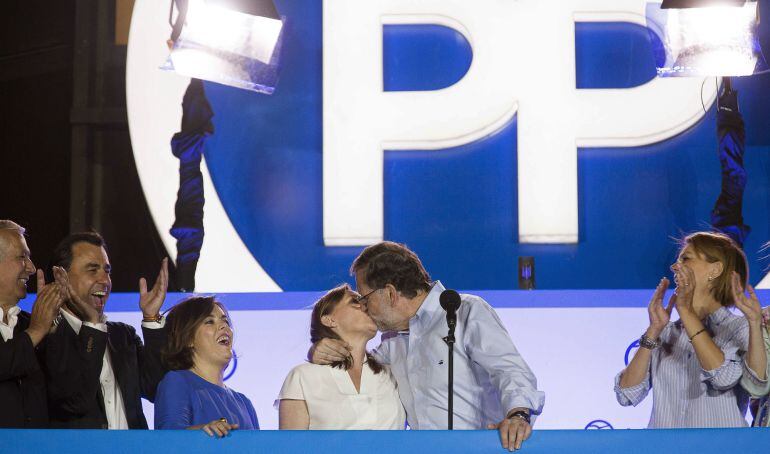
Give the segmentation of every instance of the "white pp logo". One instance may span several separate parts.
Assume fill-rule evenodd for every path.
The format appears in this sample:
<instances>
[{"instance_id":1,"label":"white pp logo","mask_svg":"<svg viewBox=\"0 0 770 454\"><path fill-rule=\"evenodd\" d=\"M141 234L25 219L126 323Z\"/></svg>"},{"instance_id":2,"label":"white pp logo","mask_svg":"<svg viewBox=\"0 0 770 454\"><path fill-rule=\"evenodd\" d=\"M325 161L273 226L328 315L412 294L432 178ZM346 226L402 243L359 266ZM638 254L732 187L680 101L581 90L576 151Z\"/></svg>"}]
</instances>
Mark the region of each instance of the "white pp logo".
<instances>
[{"instance_id":1,"label":"white pp logo","mask_svg":"<svg viewBox=\"0 0 770 454\"><path fill-rule=\"evenodd\" d=\"M324 0L323 21L323 134L323 228L325 245L332 246L372 244L383 239L383 150L438 150L474 142L494 133L518 114L519 241L526 243L576 243L578 238L577 147L630 147L646 145L668 139L692 126L704 115L702 98L708 107L717 94L714 84L706 84L702 94L703 79L677 78L657 79L633 88L576 90L575 61L575 22L627 22L645 25L644 0L582 0L547 2L540 0ZM453 86L435 91L407 92L383 92L382 27L387 24L434 24L450 27L463 34L473 48L473 59L467 74Z\"/></svg>"}]
</instances>

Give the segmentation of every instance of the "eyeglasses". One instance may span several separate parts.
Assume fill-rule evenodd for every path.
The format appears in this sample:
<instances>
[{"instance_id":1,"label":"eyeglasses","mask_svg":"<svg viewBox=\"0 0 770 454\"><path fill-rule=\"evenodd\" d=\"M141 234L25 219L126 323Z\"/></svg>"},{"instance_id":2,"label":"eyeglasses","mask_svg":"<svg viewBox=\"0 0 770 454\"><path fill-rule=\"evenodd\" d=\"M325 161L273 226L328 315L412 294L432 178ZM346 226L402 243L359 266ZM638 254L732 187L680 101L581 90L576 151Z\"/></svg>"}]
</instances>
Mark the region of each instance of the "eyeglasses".
<instances>
[{"instance_id":1,"label":"eyeglasses","mask_svg":"<svg viewBox=\"0 0 770 454\"><path fill-rule=\"evenodd\" d=\"M366 299L375 292L381 289L375 289L365 294L367 295L359 296L356 300L358 304L364 304L366 303Z\"/></svg>"}]
</instances>

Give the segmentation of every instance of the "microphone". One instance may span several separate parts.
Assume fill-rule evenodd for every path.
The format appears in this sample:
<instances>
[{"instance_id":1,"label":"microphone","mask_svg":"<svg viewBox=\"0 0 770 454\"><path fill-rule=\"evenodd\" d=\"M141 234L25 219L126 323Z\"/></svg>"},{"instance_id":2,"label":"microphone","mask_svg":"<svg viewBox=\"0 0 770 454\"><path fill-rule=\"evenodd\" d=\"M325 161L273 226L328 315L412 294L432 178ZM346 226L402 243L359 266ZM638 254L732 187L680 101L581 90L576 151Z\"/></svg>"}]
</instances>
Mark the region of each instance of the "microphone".
<instances>
[{"instance_id":1,"label":"microphone","mask_svg":"<svg viewBox=\"0 0 770 454\"><path fill-rule=\"evenodd\" d=\"M456 312L461 303L460 295L454 290L444 290L440 296L440 305L447 313L446 317L448 325L452 331L455 328L457 319Z\"/></svg>"}]
</instances>

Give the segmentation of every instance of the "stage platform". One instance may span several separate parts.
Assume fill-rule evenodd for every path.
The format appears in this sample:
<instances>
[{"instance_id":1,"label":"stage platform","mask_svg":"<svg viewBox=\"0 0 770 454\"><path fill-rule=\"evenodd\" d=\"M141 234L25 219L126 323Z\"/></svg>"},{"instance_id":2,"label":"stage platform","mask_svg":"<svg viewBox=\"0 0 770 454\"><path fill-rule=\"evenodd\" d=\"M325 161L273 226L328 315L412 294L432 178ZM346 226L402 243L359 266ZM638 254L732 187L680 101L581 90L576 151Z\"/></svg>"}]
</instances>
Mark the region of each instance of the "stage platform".
<instances>
[{"instance_id":1,"label":"stage platform","mask_svg":"<svg viewBox=\"0 0 770 454\"><path fill-rule=\"evenodd\" d=\"M214 439L199 431L128 431L80 430L0 430L0 452L15 453L29 452L46 453L130 454L148 452L161 452L165 454L230 453L298 453L337 454L350 452L399 454L454 453L494 453L504 452L495 431L415 431L397 432L375 431L253 431L235 432L223 439ZM708 454L743 453L767 453L770 446L770 429L691 429L687 430L536 430L520 452L529 454L640 453L666 453L670 452Z\"/></svg>"}]
</instances>

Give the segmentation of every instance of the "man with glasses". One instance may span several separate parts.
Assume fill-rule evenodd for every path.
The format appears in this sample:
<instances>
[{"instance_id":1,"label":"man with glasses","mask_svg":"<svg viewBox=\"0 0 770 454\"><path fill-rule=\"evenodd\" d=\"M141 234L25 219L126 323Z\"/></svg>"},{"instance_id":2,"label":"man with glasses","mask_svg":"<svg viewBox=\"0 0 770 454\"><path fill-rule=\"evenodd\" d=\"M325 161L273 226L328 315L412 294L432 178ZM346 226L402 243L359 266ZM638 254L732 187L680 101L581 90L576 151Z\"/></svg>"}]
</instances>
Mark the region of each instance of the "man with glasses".
<instances>
[{"instance_id":1,"label":"man with glasses","mask_svg":"<svg viewBox=\"0 0 770 454\"><path fill-rule=\"evenodd\" d=\"M357 290L362 295L358 300L383 333L381 345L373 352L377 360L388 365L397 381L401 400L407 412L408 423L412 429L425 430L447 429L447 359L448 351L443 339L447 332L445 313L439 304L439 296L445 289L439 281L433 282L417 256L403 244L383 242L364 249L351 266L351 274L355 276ZM494 310L481 298L471 295L461 295L462 304L458 308L454 365L454 427L460 429L498 428L503 448L518 450L531 433L530 417L541 413L544 403L544 393L537 390L536 378L518 352ZM324 339L312 348L312 362L326 364L344 359L349 353L347 346L339 341Z\"/></svg>"}]
</instances>

